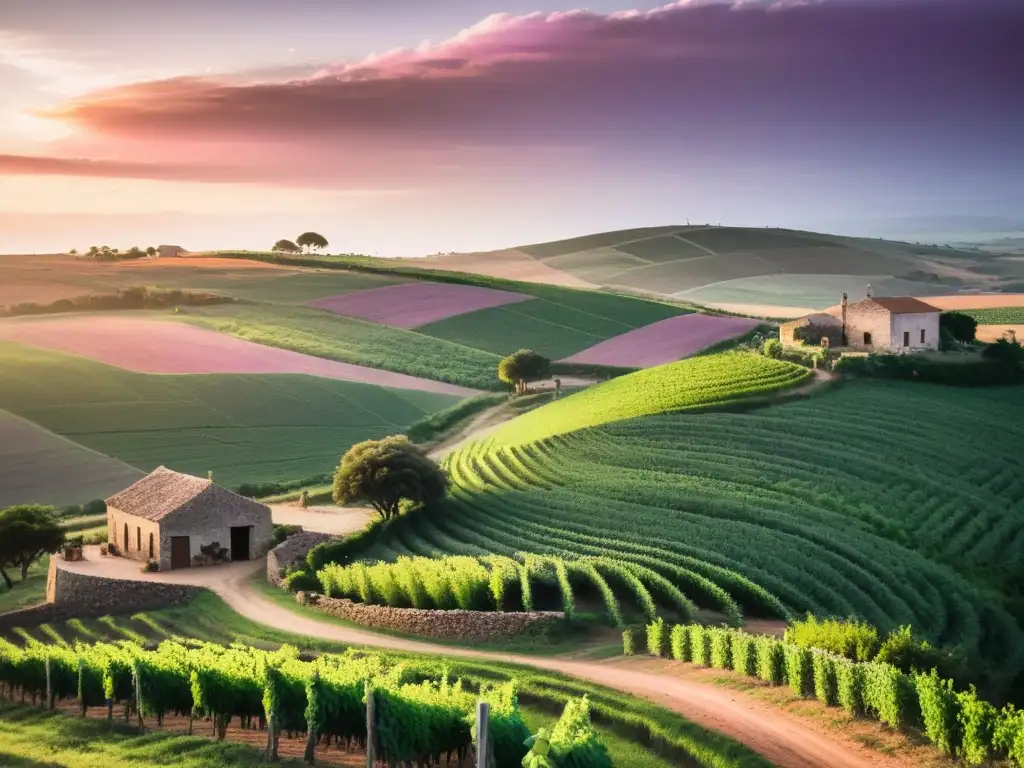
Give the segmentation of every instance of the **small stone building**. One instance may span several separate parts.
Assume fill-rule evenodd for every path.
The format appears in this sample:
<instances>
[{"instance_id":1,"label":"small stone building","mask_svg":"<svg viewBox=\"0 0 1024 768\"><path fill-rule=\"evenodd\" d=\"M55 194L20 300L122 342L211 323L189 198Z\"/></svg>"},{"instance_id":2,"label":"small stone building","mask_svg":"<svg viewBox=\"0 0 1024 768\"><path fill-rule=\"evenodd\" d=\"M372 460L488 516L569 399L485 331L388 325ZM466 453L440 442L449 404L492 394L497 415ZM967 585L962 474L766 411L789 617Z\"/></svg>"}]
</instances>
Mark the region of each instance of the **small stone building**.
<instances>
[{"instance_id":1,"label":"small stone building","mask_svg":"<svg viewBox=\"0 0 1024 768\"><path fill-rule=\"evenodd\" d=\"M840 304L814 314L783 324L780 329L780 337L783 343L796 344L804 342L818 344L822 336L827 336L831 346L839 346L872 352L886 351L891 352L930 350L937 349L939 344L939 322L940 310L918 299L910 297L874 297L869 294L864 300L849 304L845 293Z\"/></svg>"},{"instance_id":2,"label":"small stone building","mask_svg":"<svg viewBox=\"0 0 1024 768\"><path fill-rule=\"evenodd\" d=\"M186 252L182 247L175 245L159 245L157 248L157 255L162 258L173 257L177 257Z\"/></svg>"},{"instance_id":3,"label":"small stone building","mask_svg":"<svg viewBox=\"0 0 1024 768\"><path fill-rule=\"evenodd\" d=\"M273 527L270 508L218 486L209 479L202 479L160 467L153 472L107 500L108 542L116 546L121 555L142 561L155 560L162 571L224 560L249 560L261 556L268 550L272 540Z\"/></svg>"}]
</instances>

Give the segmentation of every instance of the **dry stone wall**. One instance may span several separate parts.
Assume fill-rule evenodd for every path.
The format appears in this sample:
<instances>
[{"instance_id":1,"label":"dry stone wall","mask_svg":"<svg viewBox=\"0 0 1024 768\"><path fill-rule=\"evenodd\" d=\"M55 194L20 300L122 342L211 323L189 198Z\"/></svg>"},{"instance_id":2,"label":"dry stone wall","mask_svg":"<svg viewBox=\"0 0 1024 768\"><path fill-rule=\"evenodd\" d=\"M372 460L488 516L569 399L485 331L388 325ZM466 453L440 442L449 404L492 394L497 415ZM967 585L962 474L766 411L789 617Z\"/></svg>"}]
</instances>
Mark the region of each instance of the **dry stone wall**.
<instances>
[{"instance_id":1,"label":"dry stone wall","mask_svg":"<svg viewBox=\"0 0 1024 768\"><path fill-rule=\"evenodd\" d=\"M156 609L187 602L205 590L199 587L181 585L113 579L83 574L58 568L55 556L51 561L47 590L47 603L18 611L0 614L0 632L19 626L31 626L74 618L90 618L110 614Z\"/></svg>"},{"instance_id":2,"label":"dry stone wall","mask_svg":"<svg viewBox=\"0 0 1024 768\"><path fill-rule=\"evenodd\" d=\"M440 639L473 642L489 641L524 634L538 634L548 631L564 620L564 612L495 612L452 610L429 610L360 604L347 599L330 598L314 593L300 591L296 593L298 603L312 606L326 613L370 628L387 629L409 634Z\"/></svg>"},{"instance_id":3,"label":"dry stone wall","mask_svg":"<svg viewBox=\"0 0 1024 768\"><path fill-rule=\"evenodd\" d=\"M279 545L268 552L267 559L267 579L269 583L279 587L283 586L283 580L280 574L282 569L304 558L313 547L332 538L329 534L313 532L299 532L292 535Z\"/></svg>"}]
</instances>

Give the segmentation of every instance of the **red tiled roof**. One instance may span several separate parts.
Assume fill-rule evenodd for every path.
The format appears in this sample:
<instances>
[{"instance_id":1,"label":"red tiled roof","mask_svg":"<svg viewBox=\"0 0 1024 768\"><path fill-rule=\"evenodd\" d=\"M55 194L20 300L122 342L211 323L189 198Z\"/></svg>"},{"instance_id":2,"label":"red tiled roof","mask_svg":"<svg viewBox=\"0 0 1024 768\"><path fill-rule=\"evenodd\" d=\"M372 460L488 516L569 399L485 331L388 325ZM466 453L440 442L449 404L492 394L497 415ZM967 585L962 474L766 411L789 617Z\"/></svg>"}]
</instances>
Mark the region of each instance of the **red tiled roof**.
<instances>
[{"instance_id":1,"label":"red tiled roof","mask_svg":"<svg viewBox=\"0 0 1024 768\"><path fill-rule=\"evenodd\" d=\"M237 512L246 508L256 507L269 511L268 507L215 485L211 481L176 472L161 466L128 488L107 499L107 504L122 512L157 522L172 514L195 504L203 504L220 512L228 511Z\"/></svg>"},{"instance_id":2,"label":"red tiled roof","mask_svg":"<svg viewBox=\"0 0 1024 768\"><path fill-rule=\"evenodd\" d=\"M871 297L870 300L887 310L893 314L913 314L939 312L939 309L918 299L911 297Z\"/></svg>"}]
</instances>

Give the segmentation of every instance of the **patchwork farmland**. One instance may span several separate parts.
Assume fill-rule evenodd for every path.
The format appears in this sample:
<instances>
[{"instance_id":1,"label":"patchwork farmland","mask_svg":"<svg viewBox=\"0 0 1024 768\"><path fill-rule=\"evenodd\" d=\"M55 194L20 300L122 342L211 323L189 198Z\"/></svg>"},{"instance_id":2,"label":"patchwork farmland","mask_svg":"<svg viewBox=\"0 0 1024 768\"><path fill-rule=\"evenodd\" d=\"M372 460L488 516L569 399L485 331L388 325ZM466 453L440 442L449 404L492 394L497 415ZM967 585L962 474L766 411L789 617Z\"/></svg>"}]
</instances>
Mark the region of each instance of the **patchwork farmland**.
<instances>
[{"instance_id":1,"label":"patchwork farmland","mask_svg":"<svg viewBox=\"0 0 1024 768\"><path fill-rule=\"evenodd\" d=\"M340 451L361 440L395 433L427 414L457 402L459 397L411 389L396 389L304 375L266 374L146 375L106 365L81 357L0 341L0 357L6 373L0 381L0 408L93 450L147 472L160 465L203 476L211 469L224 485L300 479L327 473L336 465ZM25 490L25 502L41 494L56 493L44 487L49 481L40 473L40 488ZM59 489L60 496L73 492L77 477L69 474Z\"/></svg>"},{"instance_id":2,"label":"patchwork farmland","mask_svg":"<svg viewBox=\"0 0 1024 768\"><path fill-rule=\"evenodd\" d=\"M520 279L531 279L531 263L537 282L553 282L553 273L600 287L664 296L744 314L779 317L793 317L835 304L842 292L861 299L869 283L878 295L948 295L967 289L986 291L1014 291L1024 278L1024 262L995 258L988 254L949 247L839 236L791 230L700 225L683 225L615 231L485 253L455 254L405 262L420 267L511 277L513 270Z\"/></svg>"}]
</instances>

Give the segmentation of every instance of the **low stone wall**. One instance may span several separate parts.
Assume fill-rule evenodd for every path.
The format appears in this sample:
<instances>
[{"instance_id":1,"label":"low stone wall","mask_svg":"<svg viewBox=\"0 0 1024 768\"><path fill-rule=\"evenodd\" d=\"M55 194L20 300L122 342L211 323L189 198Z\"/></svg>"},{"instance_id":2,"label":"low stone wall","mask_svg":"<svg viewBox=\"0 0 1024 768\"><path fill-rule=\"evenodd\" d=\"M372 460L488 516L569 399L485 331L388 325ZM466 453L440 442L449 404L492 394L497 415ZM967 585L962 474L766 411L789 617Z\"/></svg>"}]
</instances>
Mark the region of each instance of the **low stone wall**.
<instances>
[{"instance_id":1,"label":"low stone wall","mask_svg":"<svg viewBox=\"0 0 1024 768\"><path fill-rule=\"evenodd\" d=\"M297 602L311 606L326 613L370 628L387 629L409 634L448 640L476 642L489 641L522 634L543 633L564 620L564 612L512 612L414 609L362 604L346 599L329 598L312 592L296 592Z\"/></svg>"},{"instance_id":2,"label":"low stone wall","mask_svg":"<svg viewBox=\"0 0 1024 768\"><path fill-rule=\"evenodd\" d=\"M269 551L267 557L267 582L279 587L283 585L283 580L280 575L281 569L288 566L305 557L309 550L318 544L333 538L330 534L303 531L294 534L276 547Z\"/></svg>"},{"instance_id":3,"label":"low stone wall","mask_svg":"<svg viewBox=\"0 0 1024 768\"><path fill-rule=\"evenodd\" d=\"M187 602L206 590L202 587L106 578L60 569L53 557L48 576L47 603L13 612L0 614L0 632L20 626L31 626L74 618L91 618L109 614L158 609Z\"/></svg>"}]
</instances>

